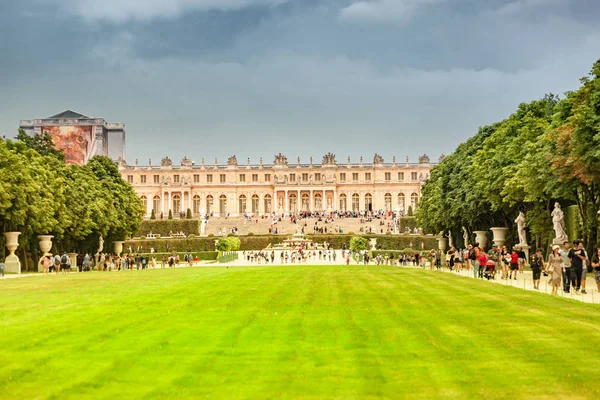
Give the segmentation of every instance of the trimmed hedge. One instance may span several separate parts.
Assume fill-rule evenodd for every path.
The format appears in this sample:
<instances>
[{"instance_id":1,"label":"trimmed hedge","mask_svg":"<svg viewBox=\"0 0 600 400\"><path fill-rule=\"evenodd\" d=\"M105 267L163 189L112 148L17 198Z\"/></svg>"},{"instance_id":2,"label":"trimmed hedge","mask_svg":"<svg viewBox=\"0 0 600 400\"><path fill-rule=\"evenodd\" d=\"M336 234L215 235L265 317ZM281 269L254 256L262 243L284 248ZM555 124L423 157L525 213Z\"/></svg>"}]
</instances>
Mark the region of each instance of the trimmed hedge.
<instances>
[{"instance_id":1,"label":"trimmed hedge","mask_svg":"<svg viewBox=\"0 0 600 400\"><path fill-rule=\"evenodd\" d=\"M411 232L413 232L415 227L417 227L417 225L416 218L407 216L408 217L400 217L398 222L399 222L400 233L404 232L407 227L410 228Z\"/></svg>"},{"instance_id":2,"label":"trimmed hedge","mask_svg":"<svg viewBox=\"0 0 600 400\"><path fill-rule=\"evenodd\" d=\"M203 261L213 260L217 260L219 252L215 251L195 252L186 252L192 255L193 258L198 257L198 260ZM155 256L158 263L161 260L163 255L168 257L174 253L170 253L164 252L158 253L139 253L139 255L151 258ZM184 256L185 252L177 252L180 258L180 262L184 262Z\"/></svg>"},{"instance_id":3,"label":"trimmed hedge","mask_svg":"<svg viewBox=\"0 0 600 400\"><path fill-rule=\"evenodd\" d=\"M398 259L400 255L406 254L410 256L411 256L418 251L417 250L411 249L406 249L402 250L376 250L371 252L372 256L375 257L378 255L381 255L385 257L391 255L389 254L393 254L394 258L394 259ZM430 252L432 250L428 249L430 250L418 250L424 255L422 256L427 256Z\"/></svg>"},{"instance_id":4,"label":"trimmed hedge","mask_svg":"<svg viewBox=\"0 0 600 400\"><path fill-rule=\"evenodd\" d=\"M326 241L335 249L341 249L344 243L349 250L349 242L353 236L360 236L368 239L377 238L376 249L381 250L399 250L410 248L411 242L413 249L420 251L422 242L425 249L434 249L438 247L437 239L433 236L405 235L372 235L330 234L308 234L304 236L319 245ZM133 252L148 253L152 247L158 253L167 252L167 245L171 246L168 251L186 252L215 251L215 242L221 237L211 237L178 238L166 239L140 239L125 241L124 252L129 252L129 246L133 247ZM261 250L280 243L291 235L255 235L253 236L238 236L241 242L240 251Z\"/></svg>"},{"instance_id":5,"label":"trimmed hedge","mask_svg":"<svg viewBox=\"0 0 600 400\"><path fill-rule=\"evenodd\" d=\"M188 235L193 234L197 235L200 231L200 220L181 219L167 220L143 220L138 233L139 236L145 236L151 232L154 234L159 234L162 236L168 236L170 231L174 233L181 231Z\"/></svg>"}]
</instances>

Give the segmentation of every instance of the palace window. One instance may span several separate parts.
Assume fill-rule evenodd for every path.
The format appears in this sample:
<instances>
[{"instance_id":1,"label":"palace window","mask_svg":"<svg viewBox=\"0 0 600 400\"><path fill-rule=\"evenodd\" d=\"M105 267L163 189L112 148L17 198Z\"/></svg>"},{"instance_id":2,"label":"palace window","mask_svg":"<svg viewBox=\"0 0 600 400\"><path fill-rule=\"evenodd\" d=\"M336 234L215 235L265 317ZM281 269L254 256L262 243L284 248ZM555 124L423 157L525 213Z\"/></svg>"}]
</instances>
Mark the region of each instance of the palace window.
<instances>
[{"instance_id":1,"label":"palace window","mask_svg":"<svg viewBox=\"0 0 600 400\"><path fill-rule=\"evenodd\" d=\"M194 174L193 178L193 182L195 183L199 183L200 181L200 175L198 174Z\"/></svg>"},{"instance_id":2,"label":"palace window","mask_svg":"<svg viewBox=\"0 0 600 400\"><path fill-rule=\"evenodd\" d=\"M389 172L385 172L385 181L391 181L391 173Z\"/></svg>"},{"instance_id":3,"label":"palace window","mask_svg":"<svg viewBox=\"0 0 600 400\"><path fill-rule=\"evenodd\" d=\"M303 173L302 176L302 181L306 182L307 180L308 182L308 173Z\"/></svg>"},{"instance_id":4,"label":"palace window","mask_svg":"<svg viewBox=\"0 0 600 400\"><path fill-rule=\"evenodd\" d=\"M206 199L206 211L209 215L213 213L214 211L214 200L212 195L208 195Z\"/></svg>"},{"instance_id":5,"label":"palace window","mask_svg":"<svg viewBox=\"0 0 600 400\"><path fill-rule=\"evenodd\" d=\"M157 194L153 199L153 209L155 213L155 217L161 209L161 199Z\"/></svg>"},{"instance_id":6,"label":"palace window","mask_svg":"<svg viewBox=\"0 0 600 400\"><path fill-rule=\"evenodd\" d=\"M352 195L352 211L354 212L358 212L360 208L359 199L360 199L359 194L356 193Z\"/></svg>"},{"instance_id":7,"label":"palace window","mask_svg":"<svg viewBox=\"0 0 600 400\"><path fill-rule=\"evenodd\" d=\"M294 182L296 181L295 177L296 179L296 175L292 173L291 175L290 173L290 182Z\"/></svg>"},{"instance_id":8,"label":"palace window","mask_svg":"<svg viewBox=\"0 0 600 400\"><path fill-rule=\"evenodd\" d=\"M265 182L270 182L271 180L271 175L269 174L265 174Z\"/></svg>"},{"instance_id":9,"label":"palace window","mask_svg":"<svg viewBox=\"0 0 600 400\"><path fill-rule=\"evenodd\" d=\"M221 195L219 199L219 211L222 216L225 216L227 212L227 199L225 195Z\"/></svg>"},{"instance_id":10,"label":"palace window","mask_svg":"<svg viewBox=\"0 0 600 400\"><path fill-rule=\"evenodd\" d=\"M247 200L245 195L240 195L239 198L239 213L245 213L246 211L246 206Z\"/></svg>"},{"instance_id":11,"label":"palace window","mask_svg":"<svg viewBox=\"0 0 600 400\"><path fill-rule=\"evenodd\" d=\"M245 182L245 174L240 174L239 177L239 181L241 182Z\"/></svg>"},{"instance_id":12,"label":"palace window","mask_svg":"<svg viewBox=\"0 0 600 400\"><path fill-rule=\"evenodd\" d=\"M346 180L346 173L340 173L340 180L341 182L345 182Z\"/></svg>"},{"instance_id":13,"label":"palace window","mask_svg":"<svg viewBox=\"0 0 600 400\"><path fill-rule=\"evenodd\" d=\"M368 192L365 196L365 210L370 211L372 211L372 195L369 193Z\"/></svg>"},{"instance_id":14,"label":"palace window","mask_svg":"<svg viewBox=\"0 0 600 400\"><path fill-rule=\"evenodd\" d=\"M315 175L315 181L320 182L321 180L321 175L322 174L318 173L316 174Z\"/></svg>"},{"instance_id":15,"label":"palace window","mask_svg":"<svg viewBox=\"0 0 600 400\"><path fill-rule=\"evenodd\" d=\"M142 184L145 184L146 182L146 175L141 175L140 178Z\"/></svg>"},{"instance_id":16,"label":"palace window","mask_svg":"<svg viewBox=\"0 0 600 400\"><path fill-rule=\"evenodd\" d=\"M212 183L213 181L213 175L211 174L207 174L206 178L207 183Z\"/></svg>"},{"instance_id":17,"label":"palace window","mask_svg":"<svg viewBox=\"0 0 600 400\"><path fill-rule=\"evenodd\" d=\"M417 209L418 207L419 201L419 197L417 193L412 193L411 196L411 204L413 211Z\"/></svg>"},{"instance_id":18,"label":"palace window","mask_svg":"<svg viewBox=\"0 0 600 400\"><path fill-rule=\"evenodd\" d=\"M179 175L174 175L173 177L173 181L174 183L178 183L180 182Z\"/></svg>"},{"instance_id":19,"label":"palace window","mask_svg":"<svg viewBox=\"0 0 600 400\"><path fill-rule=\"evenodd\" d=\"M398 172L398 181L404 181L404 172Z\"/></svg>"},{"instance_id":20,"label":"palace window","mask_svg":"<svg viewBox=\"0 0 600 400\"><path fill-rule=\"evenodd\" d=\"M127 178L127 182L131 184L133 184L133 175L128 175Z\"/></svg>"},{"instance_id":21,"label":"palace window","mask_svg":"<svg viewBox=\"0 0 600 400\"><path fill-rule=\"evenodd\" d=\"M412 181L416 181L417 179L417 172L411 172L411 179Z\"/></svg>"},{"instance_id":22,"label":"palace window","mask_svg":"<svg viewBox=\"0 0 600 400\"><path fill-rule=\"evenodd\" d=\"M353 173L352 176L353 181L356 181L354 182L358 181L359 177L357 176L360 174L356 173Z\"/></svg>"},{"instance_id":23,"label":"palace window","mask_svg":"<svg viewBox=\"0 0 600 400\"><path fill-rule=\"evenodd\" d=\"M172 209L173 213L178 213L182 211L181 208L181 197L178 195L174 195L172 199Z\"/></svg>"},{"instance_id":24,"label":"palace window","mask_svg":"<svg viewBox=\"0 0 600 400\"><path fill-rule=\"evenodd\" d=\"M385 210L389 212L390 211L392 211L392 196L390 193L386 193L384 196Z\"/></svg>"},{"instance_id":25,"label":"palace window","mask_svg":"<svg viewBox=\"0 0 600 400\"><path fill-rule=\"evenodd\" d=\"M341 194L343 195L340 195L340 211L347 211L347 197L345 194Z\"/></svg>"},{"instance_id":26,"label":"palace window","mask_svg":"<svg viewBox=\"0 0 600 400\"><path fill-rule=\"evenodd\" d=\"M199 195L194 195L193 199L192 208L193 215L196 216L200 213L200 209L201 199Z\"/></svg>"},{"instance_id":27,"label":"palace window","mask_svg":"<svg viewBox=\"0 0 600 400\"><path fill-rule=\"evenodd\" d=\"M400 211L404 211L405 209L405 196L403 193L399 193L397 198L398 208Z\"/></svg>"},{"instance_id":28,"label":"palace window","mask_svg":"<svg viewBox=\"0 0 600 400\"><path fill-rule=\"evenodd\" d=\"M220 174L220 183L225 183L226 181L226 174Z\"/></svg>"},{"instance_id":29,"label":"palace window","mask_svg":"<svg viewBox=\"0 0 600 400\"><path fill-rule=\"evenodd\" d=\"M251 209L253 214L258 214L259 212L259 196L255 194L252 196L251 203Z\"/></svg>"},{"instance_id":30,"label":"palace window","mask_svg":"<svg viewBox=\"0 0 600 400\"><path fill-rule=\"evenodd\" d=\"M141 196L141 200L143 205L144 215L147 213L147 209L148 201L146 196Z\"/></svg>"},{"instance_id":31,"label":"palace window","mask_svg":"<svg viewBox=\"0 0 600 400\"><path fill-rule=\"evenodd\" d=\"M271 195L267 194L264 198L264 212L267 213L271 213L272 211L272 199Z\"/></svg>"},{"instance_id":32,"label":"palace window","mask_svg":"<svg viewBox=\"0 0 600 400\"><path fill-rule=\"evenodd\" d=\"M258 182L258 174L252 174L252 182Z\"/></svg>"},{"instance_id":33,"label":"palace window","mask_svg":"<svg viewBox=\"0 0 600 400\"><path fill-rule=\"evenodd\" d=\"M367 181L371 181L371 173L365 173L365 180Z\"/></svg>"},{"instance_id":34,"label":"palace window","mask_svg":"<svg viewBox=\"0 0 600 400\"><path fill-rule=\"evenodd\" d=\"M153 179L155 184L161 183L160 182L160 176L158 175L154 175L154 178Z\"/></svg>"}]
</instances>

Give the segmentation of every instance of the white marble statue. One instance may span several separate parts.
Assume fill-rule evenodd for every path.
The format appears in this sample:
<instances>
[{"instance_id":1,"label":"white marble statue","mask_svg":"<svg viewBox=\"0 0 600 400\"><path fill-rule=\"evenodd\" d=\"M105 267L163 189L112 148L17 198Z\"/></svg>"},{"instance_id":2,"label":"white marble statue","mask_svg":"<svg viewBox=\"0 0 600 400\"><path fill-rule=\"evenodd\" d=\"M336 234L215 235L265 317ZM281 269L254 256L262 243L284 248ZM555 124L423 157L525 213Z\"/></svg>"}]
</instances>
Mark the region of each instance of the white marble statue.
<instances>
[{"instance_id":1,"label":"white marble statue","mask_svg":"<svg viewBox=\"0 0 600 400\"><path fill-rule=\"evenodd\" d=\"M568 239L565 228L564 213L561 208L560 204L557 201L551 214L552 215L553 227L555 231L556 236L553 242L555 244L561 244L566 241L568 241Z\"/></svg>"},{"instance_id":2,"label":"white marble statue","mask_svg":"<svg viewBox=\"0 0 600 400\"><path fill-rule=\"evenodd\" d=\"M467 230L463 225L462 229L463 231L464 247L466 248L469 243L469 235Z\"/></svg>"},{"instance_id":3,"label":"white marble statue","mask_svg":"<svg viewBox=\"0 0 600 400\"><path fill-rule=\"evenodd\" d=\"M527 244L526 234L525 229L525 217L523 212L520 212L519 215L514 222L517 224L517 228L519 240L519 245L526 246Z\"/></svg>"},{"instance_id":4,"label":"white marble statue","mask_svg":"<svg viewBox=\"0 0 600 400\"><path fill-rule=\"evenodd\" d=\"M452 236L452 234L450 230L448 232L449 245L450 247L454 247Z\"/></svg>"},{"instance_id":5,"label":"white marble statue","mask_svg":"<svg viewBox=\"0 0 600 400\"><path fill-rule=\"evenodd\" d=\"M97 253L101 253L103 250L104 240L102 236L100 236L99 239L99 247Z\"/></svg>"}]
</instances>

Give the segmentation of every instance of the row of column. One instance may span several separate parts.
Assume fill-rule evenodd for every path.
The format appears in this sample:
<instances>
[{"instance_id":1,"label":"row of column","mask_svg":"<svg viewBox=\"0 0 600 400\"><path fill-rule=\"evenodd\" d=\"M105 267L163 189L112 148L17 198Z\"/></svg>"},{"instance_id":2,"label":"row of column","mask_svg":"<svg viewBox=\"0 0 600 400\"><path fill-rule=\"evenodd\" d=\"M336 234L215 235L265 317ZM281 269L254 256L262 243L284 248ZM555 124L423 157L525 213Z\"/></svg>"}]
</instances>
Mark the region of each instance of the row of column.
<instances>
[{"instance_id":1,"label":"row of column","mask_svg":"<svg viewBox=\"0 0 600 400\"><path fill-rule=\"evenodd\" d=\"M258 213L264 213L273 211L280 212L294 212L305 211L302 195L308 192L309 198L307 211L311 212L318 211L339 210L343 208L339 202L342 196L335 190L287 190L275 190L271 195L270 210L265 202L266 194L249 192L245 193L225 193L227 209L231 210L236 209L241 214L245 212L252 212L252 197L258 194ZM350 211L354 209L354 193L359 195L358 210L368 210L367 195L371 193L371 209L376 210L387 210L388 202L385 197L386 192L380 191L357 191L349 194L344 192L346 203L344 209ZM175 209L173 202L174 196L172 192L166 192L160 199L159 203L160 209L155 211L156 214L167 214L170 209L175 213L186 212L188 208L194 211L192 194L188 191L178 194L180 198L179 210ZM398 209L405 210L407 201L414 209L417 204L414 200L412 195L408 196L405 193L403 206L398 203L398 194L391 197L390 212ZM146 195L146 212L149 216L154 206L154 195ZM200 197L200 204L198 212L203 209L208 213L206 201L208 195L197 193ZM213 212L220 212L220 205L221 201L220 196L213 197ZM245 195L246 199L245 210L240 209L240 195ZM291 206L290 201L292 193L296 195L295 211ZM284 195L283 205L280 203L278 195L282 191ZM321 202L320 207L316 204L317 194L320 194Z\"/></svg>"}]
</instances>

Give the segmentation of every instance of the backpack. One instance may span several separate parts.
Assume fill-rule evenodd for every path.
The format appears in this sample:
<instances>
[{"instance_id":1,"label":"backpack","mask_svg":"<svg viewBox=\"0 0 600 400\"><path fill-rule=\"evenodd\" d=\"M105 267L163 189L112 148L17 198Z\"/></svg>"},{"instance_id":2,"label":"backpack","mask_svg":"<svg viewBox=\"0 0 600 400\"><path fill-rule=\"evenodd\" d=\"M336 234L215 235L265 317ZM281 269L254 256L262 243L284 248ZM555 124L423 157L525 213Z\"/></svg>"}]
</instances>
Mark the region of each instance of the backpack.
<instances>
[{"instance_id":1,"label":"backpack","mask_svg":"<svg viewBox=\"0 0 600 400\"><path fill-rule=\"evenodd\" d=\"M471 260L476 260L475 252L474 248L473 248L469 250L468 258Z\"/></svg>"},{"instance_id":2,"label":"backpack","mask_svg":"<svg viewBox=\"0 0 600 400\"><path fill-rule=\"evenodd\" d=\"M69 260L67 255L63 255L61 258L61 263L64 264L68 264L68 262Z\"/></svg>"}]
</instances>

